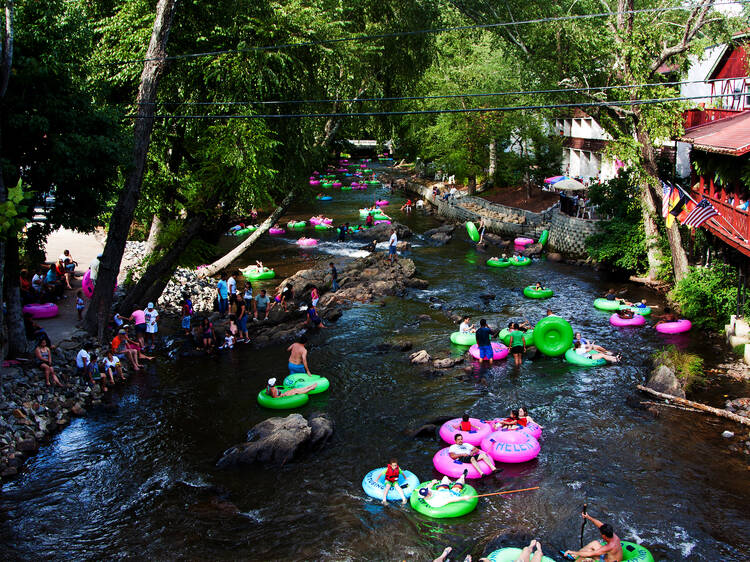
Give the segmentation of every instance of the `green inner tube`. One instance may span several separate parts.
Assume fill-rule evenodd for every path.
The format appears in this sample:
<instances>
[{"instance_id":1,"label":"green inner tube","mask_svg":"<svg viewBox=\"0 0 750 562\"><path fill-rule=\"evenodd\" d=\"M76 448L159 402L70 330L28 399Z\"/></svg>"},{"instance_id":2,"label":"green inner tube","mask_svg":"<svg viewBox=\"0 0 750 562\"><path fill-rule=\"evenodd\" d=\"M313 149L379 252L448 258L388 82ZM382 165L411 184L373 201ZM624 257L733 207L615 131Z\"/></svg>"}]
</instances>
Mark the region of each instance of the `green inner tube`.
<instances>
[{"instance_id":1,"label":"green inner tube","mask_svg":"<svg viewBox=\"0 0 750 562\"><path fill-rule=\"evenodd\" d=\"M305 228L307 222L303 221L291 221L286 225L290 228L297 229L301 229Z\"/></svg>"},{"instance_id":2,"label":"green inner tube","mask_svg":"<svg viewBox=\"0 0 750 562\"><path fill-rule=\"evenodd\" d=\"M511 259L509 260L512 266L527 266L531 264L532 260L528 257L522 256L520 260Z\"/></svg>"},{"instance_id":3,"label":"green inner tube","mask_svg":"<svg viewBox=\"0 0 750 562\"><path fill-rule=\"evenodd\" d=\"M320 223L322 224L316 224L315 226L315 230L328 230L333 228L332 225L324 223Z\"/></svg>"},{"instance_id":4,"label":"green inner tube","mask_svg":"<svg viewBox=\"0 0 750 562\"><path fill-rule=\"evenodd\" d=\"M522 548L508 547L494 551L487 556L487 559L493 562L514 562L518 559L522 552ZM541 557L542 562L555 562L553 559L546 556Z\"/></svg>"},{"instance_id":5,"label":"green inner tube","mask_svg":"<svg viewBox=\"0 0 750 562\"><path fill-rule=\"evenodd\" d=\"M651 308L647 306L648 307L641 307L633 306L621 305L618 310L630 310L635 313L643 316L647 316L651 314Z\"/></svg>"},{"instance_id":6,"label":"green inner tube","mask_svg":"<svg viewBox=\"0 0 750 562\"><path fill-rule=\"evenodd\" d=\"M547 316L538 322L534 328L536 346L539 351L546 355L554 357L563 355L573 344L574 333L572 328L568 321L558 316Z\"/></svg>"},{"instance_id":7,"label":"green inner tube","mask_svg":"<svg viewBox=\"0 0 750 562\"><path fill-rule=\"evenodd\" d=\"M352 190L352 187L350 186L343 186L339 189L341 189L341 191Z\"/></svg>"},{"instance_id":8,"label":"green inner tube","mask_svg":"<svg viewBox=\"0 0 750 562\"><path fill-rule=\"evenodd\" d=\"M379 185L380 182L377 180L367 180L364 182L368 185L373 185L371 186Z\"/></svg>"},{"instance_id":9,"label":"green inner tube","mask_svg":"<svg viewBox=\"0 0 750 562\"><path fill-rule=\"evenodd\" d=\"M593 304L595 308L605 311L615 311L620 310L622 305L619 300L610 300L603 298L596 298Z\"/></svg>"},{"instance_id":10,"label":"green inner tube","mask_svg":"<svg viewBox=\"0 0 750 562\"><path fill-rule=\"evenodd\" d=\"M473 222L467 220L466 225L466 229L469 236L474 242L478 242L480 238L478 231L476 227Z\"/></svg>"},{"instance_id":11,"label":"green inner tube","mask_svg":"<svg viewBox=\"0 0 750 562\"><path fill-rule=\"evenodd\" d=\"M476 337L474 333L469 333L453 332L450 336L450 340L453 344L461 346L470 346L476 344Z\"/></svg>"},{"instance_id":12,"label":"green inner tube","mask_svg":"<svg viewBox=\"0 0 750 562\"><path fill-rule=\"evenodd\" d=\"M298 374L288 375L283 382L284 386L288 388L300 388L308 386L314 383L318 386L306 394L310 395L323 393L329 389L330 383L327 378L313 374L300 373Z\"/></svg>"},{"instance_id":13,"label":"green inner tube","mask_svg":"<svg viewBox=\"0 0 750 562\"><path fill-rule=\"evenodd\" d=\"M549 230L544 230L540 236L538 243L543 246L545 245L548 240L549 236Z\"/></svg>"},{"instance_id":14,"label":"green inner tube","mask_svg":"<svg viewBox=\"0 0 750 562\"><path fill-rule=\"evenodd\" d=\"M258 229L256 228L258 227L247 227L245 228L240 230L236 232L235 236L243 236L248 234Z\"/></svg>"},{"instance_id":15,"label":"green inner tube","mask_svg":"<svg viewBox=\"0 0 750 562\"><path fill-rule=\"evenodd\" d=\"M269 396L265 388L259 392L257 398L259 405L271 409L293 409L305 405L309 400L309 396L306 394L301 394L275 398ZM286 392L290 388L284 387L277 387L280 393Z\"/></svg>"},{"instance_id":16,"label":"green inner tube","mask_svg":"<svg viewBox=\"0 0 750 562\"><path fill-rule=\"evenodd\" d=\"M271 279L275 278L275 271L272 269L264 267L262 271L261 271L256 268L254 268L242 271L243 276L248 280L260 280Z\"/></svg>"},{"instance_id":17,"label":"green inner tube","mask_svg":"<svg viewBox=\"0 0 750 562\"><path fill-rule=\"evenodd\" d=\"M544 299L552 297L554 294L553 290L548 288L544 288L540 290L536 290L534 286L531 285L524 288L523 291L524 296L534 299Z\"/></svg>"},{"instance_id":18,"label":"green inner tube","mask_svg":"<svg viewBox=\"0 0 750 562\"><path fill-rule=\"evenodd\" d=\"M459 517L468 513L474 510L478 503L477 492L475 488L470 485L465 484L461 492L460 496L474 496L466 500L449 503L441 507L434 507L428 504L426 500L418 493L419 489L430 486L430 482L423 482L418 485L417 488L410 498L411 507L416 511L431 518L448 518Z\"/></svg>"},{"instance_id":19,"label":"green inner tube","mask_svg":"<svg viewBox=\"0 0 750 562\"><path fill-rule=\"evenodd\" d=\"M651 562L655 562L652 554L647 549L640 545L635 543L625 541L621 541L623 553L623 561Z\"/></svg>"},{"instance_id":20,"label":"green inner tube","mask_svg":"<svg viewBox=\"0 0 750 562\"><path fill-rule=\"evenodd\" d=\"M510 346L510 331L506 328L499 332L498 336L498 340L503 342L506 346ZM534 330L532 329L524 333L524 337L526 342L526 346L529 347L534 345Z\"/></svg>"},{"instance_id":21,"label":"green inner tube","mask_svg":"<svg viewBox=\"0 0 750 562\"><path fill-rule=\"evenodd\" d=\"M321 187L326 188L332 188L332 182L323 182L322 184L321 182Z\"/></svg>"},{"instance_id":22,"label":"green inner tube","mask_svg":"<svg viewBox=\"0 0 750 562\"><path fill-rule=\"evenodd\" d=\"M594 360L588 356L592 353L590 352L585 355L583 355L576 353L575 349L572 347L566 351L564 357L567 362L579 366L598 366L605 365L607 361L602 358Z\"/></svg>"},{"instance_id":23,"label":"green inner tube","mask_svg":"<svg viewBox=\"0 0 750 562\"><path fill-rule=\"evenodd\" d=\"M503 258L499 259L491 259L487 260L486 264L491 267L501 268L508 267L512 264L506 259L501 259Z\"/></svg>"}]
</instances>

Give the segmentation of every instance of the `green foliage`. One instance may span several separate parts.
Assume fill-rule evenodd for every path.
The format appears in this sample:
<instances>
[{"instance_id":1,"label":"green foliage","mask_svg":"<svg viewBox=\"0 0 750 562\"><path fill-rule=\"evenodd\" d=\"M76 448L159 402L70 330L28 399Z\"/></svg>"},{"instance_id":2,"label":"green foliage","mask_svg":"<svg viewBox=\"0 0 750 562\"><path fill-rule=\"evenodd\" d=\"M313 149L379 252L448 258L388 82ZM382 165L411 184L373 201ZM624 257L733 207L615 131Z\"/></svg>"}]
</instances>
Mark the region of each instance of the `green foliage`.
<instances>
[{"instance_id":1,"label":"green foliage","mask_svg":"<svg viewBox=\"0 0 750 562\"><path fill-rule=\"evenodd\" d=\"M673 344L653 353L652 358L655 365L664 365L673 370L677 378L681 380L685 391L689 391L692 386L703 383L705 379L703 372L703 358L697 355L678 350Z\"/></svg>"},{"instance_id":2,"label":"green foliage","mask_svg":"<svg viewBox=\"0 0 750 562\"><path fill-rule=\"evenodd\" d=\"M7 201L0 203L0 240L6 240L18 234L23 228L26 223L25 216L27 215L29 208L28 204L29 200L28 194L24 193L21 179L19 179L16 186L11 188L7 189Z\"/></svg>"},{"instance_id":3,"label":"green foliage","mask_svg":"<svg viewBox=\"0 0 750 562\"><path fill-rule=\"evenodd\" d=\"M720 331L736 311L738 271L732 266L721 262L717 262L709 267L695 267L671 290L670 297L679 305L683 315L691 320L696 327L716 331Z\"/></svg>"}]
</instances>

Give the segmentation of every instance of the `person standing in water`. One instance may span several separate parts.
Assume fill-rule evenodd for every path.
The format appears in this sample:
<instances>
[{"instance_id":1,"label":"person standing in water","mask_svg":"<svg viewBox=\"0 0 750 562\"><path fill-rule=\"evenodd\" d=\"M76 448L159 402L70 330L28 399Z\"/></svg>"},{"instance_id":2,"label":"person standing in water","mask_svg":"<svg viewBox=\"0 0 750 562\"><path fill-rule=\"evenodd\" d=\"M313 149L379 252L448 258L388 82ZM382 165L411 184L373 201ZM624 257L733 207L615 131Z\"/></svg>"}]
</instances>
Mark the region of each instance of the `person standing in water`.
<instances>
[{"instance_id":1,"label":"person standing in water","mask_svg":"<svg viewBox=\"0 0 750 562\"><path fill-rule=\"evenodd\" d=\"M396 257L396 249L398 241L395 229L391 229L391 235L389 241L389 261L392 265L394 257Z\"/></svg>"},{"instance_id":2,"label":"person standing in water","mask_svg":"<svg viewBox=\"0 0 750 562\"><path fill-rule=\"evenodd\" d=\"M304 373L311 374L307 362L307 353L308 351L305 346L307 339L303 334L292 344L287 349L290 353L288 361L289 374L295 374Z\"/></svg>"},{"instance_id":3,"label":"person standing in water","mask_svg":"<svg viewBox=\"0 0 750 562\"><path fill-rule=\"evenodd\" d=\"M519 323L513 323L513 331L510 332L510 353L513 355L515 367L520 367L522 363L522 356L526 351L526 342L524 334L520 329Z\"/></svg>"}]
</instances>

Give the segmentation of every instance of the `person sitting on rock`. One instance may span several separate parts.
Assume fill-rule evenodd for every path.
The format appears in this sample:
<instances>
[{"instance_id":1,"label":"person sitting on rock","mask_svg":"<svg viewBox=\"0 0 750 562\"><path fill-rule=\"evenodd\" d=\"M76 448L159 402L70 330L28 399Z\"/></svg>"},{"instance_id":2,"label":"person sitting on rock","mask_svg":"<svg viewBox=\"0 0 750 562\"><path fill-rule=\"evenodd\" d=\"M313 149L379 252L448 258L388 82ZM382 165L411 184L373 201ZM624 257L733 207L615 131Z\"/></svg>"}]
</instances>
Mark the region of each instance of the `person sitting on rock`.
<instances>
[{"instance_id":1,"label":"person sitting on rock","mask_svg":"<svg viewBox=\"0 0 750 562\"><path fill-rule=\"evenodd\" d=\"M39 343L34 350L34 357L36 365L40 367L44 373L47 387L51 385L50 380L51 380L53 384L60 387L64 387L56 375L51 356L52 350L49 344L49 341L46 336L41 338Z\"/></svg>"},{"instance_id":2,"label":"person sitting on rock","mask_svg":"<svg viewBox=\"0 0 750 562\"><path fill-rule=\"evenodd\" d=\"M224 343L217 349L233 349L235 341L235 338L231 331L225 331L224 336Z\"/></svg>"},{"instance_id":3,"label":"person sitting on rock","mask_svg":"<svg viewBox=\"0 0 750 562\"><path fill-rule=\"evenodd\" d=\"M112 340L110 348L117 358L122 359L128 359L135 370L143 369L138 362L139 350L127 348L129 340L125 329L120 329L117 334Z\"/></svg>"},{"instance_id":4,"label":"person sitting on rock","mask_svg":"<svg viewBox=\"0 0 750 562\"><path fill-rule=\"evenodd\" d=\"M307 317L305 323L306 325L310 324L312 328L327 328L318 314L316 306L309 306L307 312Z\"/></svg>"},{"instance_id":5,"label":"person sitting on rock","mask_svg":"<svg viewBox=\"0 0 750 562\"><path fill-rule=\"evenodd\" d=\"M270 397L275 398L290 396L294 395L305 394L313 390L317 386L317 382L301 388L295 388L289 389L281 393L278 387L275 386L276 382L276 378L270 378L267 382L266 392Z\"/></svg>"},{"instance_id":6,"label":"person sitting on rock","mask_svg":"<svg viewBox=\"0 0 750 562\"><path fill-rule=\"evenodd\" d=\"M465 480L468 470L464 470L463 474L453 483L446 475L440 481L436 480L430 481L428 485L420 488L418 493L425 501L429 505L434 508L439 508L451 503L470 499L461 495L465 484Z\"/></svg>"},{"instance_id":7,"label":"person sitting on rock","mask_svg":"<svg viewBox=\"0 0 750 562\"><path fill-rule=\"evenodd\" d=\"M212 351L213 347L215 343L215 337L213 325L207 317L204 317L201 323L201 339L203 348L208 352Z\"/></svg>"},{"instance_id":8,"label":"person sitting on rock","mask_svg":"<svg viewBox=\"0 0 750 562\"><path fill-rule=\"evenodd\" d=\"M118 357L114 355L111 348L107 350L105 358L103 360L104 373L109 377L110 384L115 385L114 377L114 373L117 373L123 382L126 380L124 376L122 366Z\"/></svg>"}]
</instances>

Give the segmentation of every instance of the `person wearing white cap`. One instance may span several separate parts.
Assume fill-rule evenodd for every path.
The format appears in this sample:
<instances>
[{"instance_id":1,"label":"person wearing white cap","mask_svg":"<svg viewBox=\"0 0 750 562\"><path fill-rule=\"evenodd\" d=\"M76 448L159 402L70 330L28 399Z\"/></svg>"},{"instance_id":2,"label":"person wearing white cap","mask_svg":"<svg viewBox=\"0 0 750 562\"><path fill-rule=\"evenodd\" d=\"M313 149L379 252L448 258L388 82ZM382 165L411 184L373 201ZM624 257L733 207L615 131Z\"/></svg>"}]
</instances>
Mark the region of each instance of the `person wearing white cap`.
<instances>
[{"instance_id":1,"label":"person wearing white cap","mask_svg":"<svg viewBox=\"0 0 750 562\"><path fill-rule=\"evenodd\" d=\"M275 398L308 393L316 387L318 383L314 383L305 387L288 389L282 393L280 392L279 387L274 386L276 383L276 378L270 378L267 382L266 392L270 397Z\"/></svg>"},{"instance_id":2,"label":"person wearing white cap","mask_svg":"<svg viewBox=\"0 0 750 562\"><path fill-rule=\"evenodd\" d=\"M144 312L146 323L146 332L149 336L150 340L150 346L152 349L155 345L155 335L158 331L157 319L159 314L157 310L154 309L154 305L152 302L148 302L147 308Z\"/></svg>"}]
</instances>

